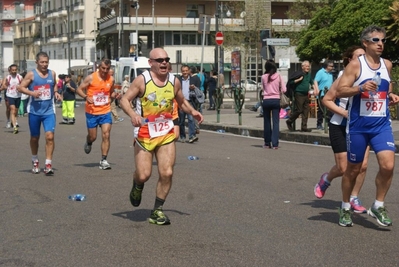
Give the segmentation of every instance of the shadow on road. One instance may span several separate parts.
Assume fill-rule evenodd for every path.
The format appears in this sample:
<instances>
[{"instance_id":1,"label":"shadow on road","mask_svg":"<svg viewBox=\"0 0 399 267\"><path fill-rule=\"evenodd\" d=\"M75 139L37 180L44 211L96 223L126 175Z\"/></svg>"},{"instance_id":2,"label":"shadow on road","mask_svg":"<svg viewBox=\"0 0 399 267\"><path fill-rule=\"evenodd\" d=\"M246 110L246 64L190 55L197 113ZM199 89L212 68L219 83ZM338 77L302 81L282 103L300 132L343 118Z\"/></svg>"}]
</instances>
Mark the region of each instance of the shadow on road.
<instances>
[{"instance_id":1,"label":"shadow on road","mask_svg":"<svg viewBox=\"0 0 399 267\"><path fill-rule=\"evenodd\" d=\"M141 222L146 221L149 217L151 213L151 210L149 209L137 209L139 210L128 211L116 213L114 213L111 215L137 222ZM180 215L191 215L191 214L175 210L169 210L168 209L164 210L165 213L170 212L176 213Z\"/></svg>"}]
</instances>

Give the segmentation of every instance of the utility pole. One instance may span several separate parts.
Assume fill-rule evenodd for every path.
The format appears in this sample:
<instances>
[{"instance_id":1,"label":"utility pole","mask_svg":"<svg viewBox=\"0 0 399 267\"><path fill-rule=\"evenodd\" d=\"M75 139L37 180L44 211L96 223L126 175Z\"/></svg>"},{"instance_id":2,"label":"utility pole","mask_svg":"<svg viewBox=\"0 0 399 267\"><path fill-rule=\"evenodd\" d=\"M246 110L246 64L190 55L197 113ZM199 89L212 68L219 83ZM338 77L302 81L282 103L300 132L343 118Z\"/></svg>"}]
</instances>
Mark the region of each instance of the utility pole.
<instances>
[{"instance_id":1,"label":"utility pole","mask_svg":"<svg viewBox=\"0 0 399 267\"><path fill-rule=\"evenodd\" d=\"M71 26L70 20L71 4L71 0L68 1L67 14L67 21L68 19L67 26L67 39L68 49L68 74L70 74L71 70L71 49L70 44L71 34L71 30L70 26Z\"/></svg>"},{"instance_id":2,"label":"utility pole","mask_svg":"<svg viewBox=\"0 0 399 267\"><path fill-rule=\"evenodd\" d=\"M216 0L215 19L215 32L216 34L219 30L218 22L219 18L219 7L218 0ZM214 65L214 69L215 67L217 71L218 69L218 74L219 72L218 62L219 56L219 47L216 43L215 46L215 50Z\"/></svg>"},{"instance_id":3,"label":"utility pole","mask_svg":"<svg viewBox=\"0 0 399 267\"><path fill-rule=\"evenodd\" d=\"M122 25L121 27L122 21L122 0L119 0L119 19L118 36L118 60L121 56L121 35Z\"/></svg>"},{"instance_id":4,"label":"utility pole","mask_svg":"<svg viewBox=\"0 0 399 267\"><path fill-rule=\"evenodd\" d=\"M152 0L152 49L154 49L155 45L155 41L154 26L155 25L154 20L155 15L154 12L155 12L154 9L155 11L154 2L156 0Z\"/></svg>"}]
</instances>

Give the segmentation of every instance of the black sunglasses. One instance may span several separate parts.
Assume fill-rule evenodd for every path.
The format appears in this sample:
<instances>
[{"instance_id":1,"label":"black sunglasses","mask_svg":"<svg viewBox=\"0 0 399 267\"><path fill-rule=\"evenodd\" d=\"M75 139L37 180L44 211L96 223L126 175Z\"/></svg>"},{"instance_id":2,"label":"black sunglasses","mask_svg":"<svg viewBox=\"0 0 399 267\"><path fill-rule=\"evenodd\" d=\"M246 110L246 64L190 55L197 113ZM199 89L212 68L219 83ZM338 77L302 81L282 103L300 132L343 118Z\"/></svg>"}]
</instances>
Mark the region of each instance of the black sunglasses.
<instances>
[{"instance_id":1,"label":"black sunglasses","mask_svg":"<svg viewBox=\"0 0 399 267\"><path fill-rule=\"evenodd\" d=\"M165 61L167 64L170 60L170 58L169 57L163 58L150 59L153 60L159 63L163 63Z\"/></svg>"},{"instance_id":2,"label":"black sunglasses","mask_svg":"<svg viewBox=\"0 0 399 267\"><path fill-rule=\"evenodd\" d=\"M385 44L386 40L385 38L382 39L374 37L375 38L370 38L366 40L370 41L374 43L378 43L380 40L383 44L384 42Z\"/></svg>"}]
</instances>

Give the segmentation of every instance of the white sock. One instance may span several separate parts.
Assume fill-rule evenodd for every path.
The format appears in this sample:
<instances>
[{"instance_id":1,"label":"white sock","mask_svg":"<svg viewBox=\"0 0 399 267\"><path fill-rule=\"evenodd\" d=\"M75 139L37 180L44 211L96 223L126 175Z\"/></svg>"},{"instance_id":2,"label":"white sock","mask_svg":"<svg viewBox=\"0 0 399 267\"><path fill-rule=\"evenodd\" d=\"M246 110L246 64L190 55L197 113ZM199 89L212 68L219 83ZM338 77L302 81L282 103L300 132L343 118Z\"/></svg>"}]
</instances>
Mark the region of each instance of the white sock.
<instances>
[{"instance_id":1,"label":"white sock","mask_svg":"<svg viewBox=\"0 0 399 267\"><path fill-rule=\"evenodd\" d=\"M48 159L46 159L45 164L48 165L46 164L51 164L52 162L52 160Z\"/></svg>"},{"instance_id":2,"label":"white sock","mask_svg":"<svg viewBox=\"0 0 399 267\"><path fill-rule=\"evenodd\" d=\"M350 197L350 201L352 201L354 199L359 197L352 195Z\"/></svg>"},{"instance_id":3,"label":"white sock","mask_svg":"<svg viewBox=\"0 0 399 267\"><path fill-rule=\"evenodd\" d=\"M32 159L33 163L34 161L38 161L38 156L36 155L32 155Z\"/></svg>"},{"instance_id":4,"label":"white sock","mask_svg":"<svg viewBox=\"0 0 399 267\"><path fill-rule=\"evenodd\" d=\"M383 207L384 206L384 202L379 201L377 200L376 199L373 205L373 208L376 209L380 208L378 207Z\"/></svg>"},{"instance_id":5,"label":"white sock","mask_svg":"<svg viewBox=\"0 0 399 267\"><path fill-rule=\"evenodd\" d=\"M349 210L351 207L350 203L348 202L342 202L341 207L343 209Z\"/></svg>"}]
</instances>

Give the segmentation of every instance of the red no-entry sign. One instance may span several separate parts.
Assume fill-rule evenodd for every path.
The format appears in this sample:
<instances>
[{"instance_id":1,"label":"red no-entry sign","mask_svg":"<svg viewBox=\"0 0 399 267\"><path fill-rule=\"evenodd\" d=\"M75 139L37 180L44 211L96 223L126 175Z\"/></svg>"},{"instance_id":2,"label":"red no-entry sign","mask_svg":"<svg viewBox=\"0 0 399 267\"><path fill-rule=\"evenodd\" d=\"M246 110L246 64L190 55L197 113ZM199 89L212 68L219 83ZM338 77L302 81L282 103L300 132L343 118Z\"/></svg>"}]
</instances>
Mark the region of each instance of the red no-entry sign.
<instances>
[{"instance_id":1,"label":"red no-entry sign","mask_svg":"<svg viewBox=\"0 0 399 267\"><path fill-rule=\"evenodd\" d=\"M221 45L223 44L224 38L223 33L221 32L217 32L215 38L216 44L220 46Z\"/></svg>"}]
</instances>

